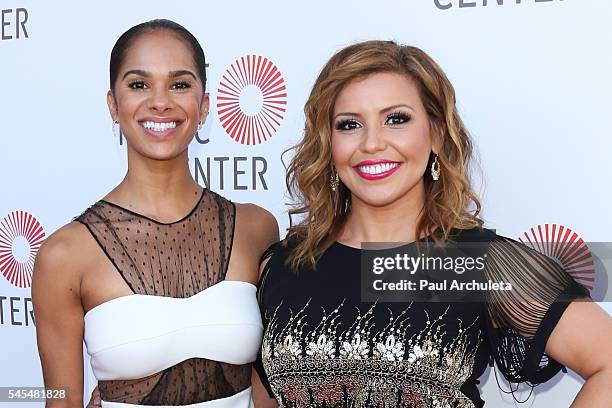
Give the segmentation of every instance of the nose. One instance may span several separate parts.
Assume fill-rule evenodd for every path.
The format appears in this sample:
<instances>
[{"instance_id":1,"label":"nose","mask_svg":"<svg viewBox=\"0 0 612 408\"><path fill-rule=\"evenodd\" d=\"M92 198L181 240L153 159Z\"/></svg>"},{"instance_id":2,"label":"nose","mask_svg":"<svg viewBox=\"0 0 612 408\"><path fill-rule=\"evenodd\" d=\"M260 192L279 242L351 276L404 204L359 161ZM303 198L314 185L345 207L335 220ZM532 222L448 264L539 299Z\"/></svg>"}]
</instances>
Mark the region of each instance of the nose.
<instances>
[{"instance_id":1,"label":"nose","mask_svg":"<svg viewBox=\"0 0 612 408\"><path fill-rule=\"evenodd\" d=\"M148 102L149 108L153 111L157 113L162 113L172 108L173 104L171 97L166 89L155 89L151 94Z\"/></svg>"},{"instance_id":2,"label":"nose","mask_svg":"<svg viewBox=\"0 0 612 408\"><path fill-rule=\"evenodd\" d=\"M364 137L361 144L361 148L363 152L368 153L374 153L385 150L387 145L384 135L384 130L379 127L376 126L372 127L368 127L364 133Z\"/></svg>"}]
</instances>

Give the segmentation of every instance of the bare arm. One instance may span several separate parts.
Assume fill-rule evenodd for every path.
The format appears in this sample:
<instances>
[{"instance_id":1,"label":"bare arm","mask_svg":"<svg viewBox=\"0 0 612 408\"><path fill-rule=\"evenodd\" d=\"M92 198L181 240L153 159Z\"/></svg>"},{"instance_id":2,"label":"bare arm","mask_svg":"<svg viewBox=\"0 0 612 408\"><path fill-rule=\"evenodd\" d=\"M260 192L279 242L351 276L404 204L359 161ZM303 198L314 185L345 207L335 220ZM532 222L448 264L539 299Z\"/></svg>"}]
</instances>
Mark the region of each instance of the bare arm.
<instances>
[{"instance_id":1,"label":"bare arm","mask_svg":"<svg viewBox=\"0 0 612 408\"><path fill-rule=\"evenodd\" d=\"M586 380L571 406L573 408L587 408L609 407L612 400L612 319L606 311L593 302L574 301L567 308L552 333L547 343L546 353L560 363L573 370Z\"/></svg>"},{"instance_id":2,"label":"bare arm","mask_svg":"<svg viewBox=\"0 0 612 408\"><path fill-rule=\"evenodd\" d=\"M47 400L46 408L83 407L83 326L83 311L80 295L80 275L75 260L78 249L74 247L72 233L73 227L68 226L49 237L38 253L34 267L32 287L33 306L36 319L36 330L38 349L42 367L45 387L55 389L65 389L68 397L62 400Z\"/></svg>"}]
</instances>

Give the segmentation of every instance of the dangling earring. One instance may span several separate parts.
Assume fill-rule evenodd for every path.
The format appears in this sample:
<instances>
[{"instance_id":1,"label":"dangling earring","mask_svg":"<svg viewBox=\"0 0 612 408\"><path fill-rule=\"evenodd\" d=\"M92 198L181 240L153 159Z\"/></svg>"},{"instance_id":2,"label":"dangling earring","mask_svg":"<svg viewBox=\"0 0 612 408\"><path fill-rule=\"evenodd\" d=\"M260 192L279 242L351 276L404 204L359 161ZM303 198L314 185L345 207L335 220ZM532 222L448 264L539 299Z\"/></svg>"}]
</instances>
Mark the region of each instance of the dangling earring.
<instances>
[{"instance_id":1,"label":"dangling earring","mask_svg":"<svg viewBox=\"0 0 612 408\"><path fill-rule=\"evenodd\" d=\"M119 135L121 134L121 130L119 125L119 121L118 120L114 120L112 124L112 131L114 136L117 137L118 137L118 133ZM118 130L116 129L119 128Z\"/></svg>"},{"instance_id":2,"label":"dangling earring","mask_svg":"<svg viewBox=\"0 0 612 408\"><path fill-rule=\"evenodd\" d=\"M330 188L332 192L335 192L337 189L339 185L339 177L337 172L334 167L332 170L332 174L330 177Z\"/></svg>"},{"instance_id":3,"label":"dangling earring","mask_svg":"<svg viewBox=\"0 0 612 408\"><path fill-rule=\"evenodd\" d=\"M440 176L440 165L438 161L438 154L435 154L434 161L432 162L431 169L431 174L432 178L434 181L438 181Z\"/></svg>"},{"instance_id":4,"label":"dangling earring","mask_svg":"<svg viewBox=\"0 0 612 408\"><path fill-rule=\"evenodd\" d=\"M197 129L195 135L194 135L196 138L199 137L199 132L201 129L203 125L201 124L203 123L198 123Z\"/></svg>"}]
</instances>

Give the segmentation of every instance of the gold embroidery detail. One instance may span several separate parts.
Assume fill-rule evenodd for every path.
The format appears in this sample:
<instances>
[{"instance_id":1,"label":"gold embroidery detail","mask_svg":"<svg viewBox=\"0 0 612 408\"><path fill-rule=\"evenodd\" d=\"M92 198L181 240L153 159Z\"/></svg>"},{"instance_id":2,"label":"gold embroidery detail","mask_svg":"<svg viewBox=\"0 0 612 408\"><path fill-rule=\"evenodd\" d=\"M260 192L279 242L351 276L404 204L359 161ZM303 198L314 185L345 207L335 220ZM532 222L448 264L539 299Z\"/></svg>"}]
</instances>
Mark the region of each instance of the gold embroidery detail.
<instances>
[{"instance_id":1,"label":"gold embroidery detail","mask_svg":"<svg viewBox=\"0 0 612 408\"><path fill-rule=\"evenodd\" d=\"M287 324L279 329L277 314L281 303L269 321L262 343L262 360L268 379L281 407L395 407L474 408L473 403L459 390L472 373L476 350L480 342L480 329L477 333L477 344L470 346L467 336L477 319L465 328L460 318L458 333L449 341L443 342L446 333L443 319L448 310L432 320L426 310L427 322L423 329L408 336L410 305L395 318L391 310L388 324L378 332L374 326L375 303L364 315L359 309L355 322L345 331L339 331L343 302L329 314L323 309L323 318L313 330L306 330L306 319L310 301L295 316L291 310Z\"/></svg>"}]
</instances>

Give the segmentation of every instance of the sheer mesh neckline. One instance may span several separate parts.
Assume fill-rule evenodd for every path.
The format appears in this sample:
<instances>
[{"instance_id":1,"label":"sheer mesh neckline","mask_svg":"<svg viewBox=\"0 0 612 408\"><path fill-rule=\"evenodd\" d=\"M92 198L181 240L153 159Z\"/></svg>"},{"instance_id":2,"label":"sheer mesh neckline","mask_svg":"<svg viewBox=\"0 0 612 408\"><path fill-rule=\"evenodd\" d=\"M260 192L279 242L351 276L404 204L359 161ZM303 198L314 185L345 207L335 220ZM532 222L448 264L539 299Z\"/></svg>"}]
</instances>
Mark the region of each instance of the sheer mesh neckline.
<instances>
[{"instance_id":1,"label":"sheer mesh neckline","mask_svg":"<svg viewBox=\"0 0 612 408\"><path fill-rule=\"evenodd\" d=\"M225 280L231 252L235 226L235 204L210 190L202 189L200 197L189 213L177 221L165 223L105 200L99 201L75 219L85 225L107 257L133 293L105 302L120 302L115 306L122 308L123 303L144 295L185 299L200 293ZM144 405L188 405L232 396L248 388L250 381L251 369L250 364L232 364L209 359L199 356L182 361L172 361L175 365L150 375L148 371L139 378L125 379L123 373L117 372L113 379L98 380L102 401ZM202 313L193 307L189 307L190 313Z\"/></svg>"},{"instance_id":2,"label":"sheer mesh neckline","mask_svg":"<svg viewBox=\"0 0 612 408\"><path fill-rule=\"evenodd\" d=\"M139 213L127 208L120 205L104 199L98 200L103 203L104 203L133 215L147 220L159 225L172 225L180 223L184 221L190 217L197 209L200 205L205 194L205 188L202 188L199 197L197 201L190 211L186 215L175 221L169 222L163 222Z\"/></svg>"}]
</instances>

